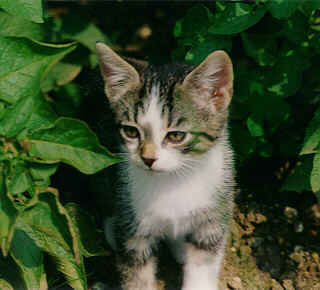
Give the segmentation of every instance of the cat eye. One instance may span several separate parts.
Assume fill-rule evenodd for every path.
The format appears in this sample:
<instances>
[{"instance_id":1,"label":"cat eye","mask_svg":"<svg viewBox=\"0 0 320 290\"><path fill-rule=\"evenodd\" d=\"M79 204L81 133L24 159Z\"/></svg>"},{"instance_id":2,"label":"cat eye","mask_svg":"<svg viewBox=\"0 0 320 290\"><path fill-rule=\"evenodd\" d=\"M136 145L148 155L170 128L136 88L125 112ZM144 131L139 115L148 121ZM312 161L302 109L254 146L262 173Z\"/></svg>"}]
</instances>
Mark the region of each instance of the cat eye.
<instances>
[{"instance_id":1,"label":"cat eye","mask_svg":"<svg viewBox=\"0 0 320 290\"><path fill-rule=\"evenodd\" d=\"M122 126L122 130L126 137L130 138L131 139L135 139L139 137L139 132L137 128L132 126L124 125L126 126Z\"/></svg>"},{"instance_id":2,"label":"cat eye","mask_svg":"<svg viewBox=\"0 0 320 290\"><path fill-rule=\"evenodd\" d=\"M186 132L178 131L171 131L173 132L168 132L165 138L166 141L173 144L177 144L182 142L185 138L186 136Z\"/></svg>"}]
</instances>

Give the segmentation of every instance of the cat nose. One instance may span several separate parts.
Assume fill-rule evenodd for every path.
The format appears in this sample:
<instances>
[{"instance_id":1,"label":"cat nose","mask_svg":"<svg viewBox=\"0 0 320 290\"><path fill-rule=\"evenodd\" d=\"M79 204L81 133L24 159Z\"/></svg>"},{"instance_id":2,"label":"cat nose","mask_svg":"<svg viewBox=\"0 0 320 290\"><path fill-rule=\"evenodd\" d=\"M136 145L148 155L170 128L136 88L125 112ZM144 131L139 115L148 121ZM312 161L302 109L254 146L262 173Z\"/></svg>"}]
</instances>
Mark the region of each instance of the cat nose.
<instances>
[{"instance_id":1,"label":"cat nose","mask_svg":"<svg viewBox=\"0 0 320 290\"><path fill-rule=\"evenodd\" d=\"M150 168L151 168L153 164L157 159L155 158L146 158L142 157L142 159L145 164L146 165Z\"/></svg>"}]
</instances>

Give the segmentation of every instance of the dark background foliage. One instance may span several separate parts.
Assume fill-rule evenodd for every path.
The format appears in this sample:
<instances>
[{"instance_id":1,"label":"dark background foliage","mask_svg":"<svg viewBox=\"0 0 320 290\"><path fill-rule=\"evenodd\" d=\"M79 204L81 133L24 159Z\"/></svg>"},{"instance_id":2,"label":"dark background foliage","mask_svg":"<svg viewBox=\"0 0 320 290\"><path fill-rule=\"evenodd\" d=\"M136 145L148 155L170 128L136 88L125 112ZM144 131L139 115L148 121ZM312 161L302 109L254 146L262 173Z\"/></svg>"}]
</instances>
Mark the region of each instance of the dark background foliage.
<instances>
[{"instance_id":1,"label":"dark background foliage","mask_svg":"<svg viewBox=\"0 0 320 290\"><path fill-rule=\"evenodd\" d=\"M94 281L98 272L87 257L107 255L101 231L103 216L111 212L112 188L117 179L114 173L115 163L120 160L108 151L117 153L116 140L117 132L104 94L95 54L95 42L102 39L122 55L143 59L155 63L181 62L200 63L212 50L223 49L229 53L234 64L235 82L230 118L230 136L235 152L237 179L241 192L236 199L239 204L249 199L265 204L283 203L298 209L316 203L320 193L320 78L320 6L318 1L261 0L251 1L136 1L48 1L44 7L41 0L34 0L31 6L20 5L16 10L9 0L0 5L0 51L1 55L0 94L0 217L3 222L0 228L0 245L3 255L0 259L0 269L6 269L7 275L0 275L0 287L24 287L32 289L67 283L75 289L86 289L88 272L92 272L88 279ZM29 248L29 254L19 251L22 244ZM20 273L22 280L13 281L14 273ZM64 278L58 275L56 268L64 274Z\"/></svg>"}]
</instances>

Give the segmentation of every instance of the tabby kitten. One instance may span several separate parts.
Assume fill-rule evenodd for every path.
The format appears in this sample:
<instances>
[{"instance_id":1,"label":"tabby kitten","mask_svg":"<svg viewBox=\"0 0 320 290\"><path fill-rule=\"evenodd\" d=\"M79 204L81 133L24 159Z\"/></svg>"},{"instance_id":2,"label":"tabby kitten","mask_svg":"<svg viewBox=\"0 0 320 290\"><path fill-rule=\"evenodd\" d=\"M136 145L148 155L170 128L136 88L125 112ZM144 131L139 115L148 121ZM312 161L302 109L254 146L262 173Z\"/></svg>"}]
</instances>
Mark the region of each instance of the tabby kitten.
<instances>
[{"instance_id":1,"label":"tabby kitten","mask_svg":"<svg viewBox=\"0 0 320 290\"><path fill-rule=\"evenodd\" d=\"M157 289L155 252L157 243L164 239L170 245L177 260L183 264L184 276L182 290L208 290L218 289L218 277L233 207L233 196L232 151L229 145L227 131L228 107L232 96L233 82L232 62L224 51L216 51L211 54L197 67L184 64L167 65L156 67L145 62L129 59L123 59L103 43L98 42L96 46L102 76L105 82L105 91L120 127L120 132L128 161L123 169L122 178L126 180L126 188L119 192L120 200L115 218L106 222L105 229L107 239L117 252L117 260L121 274L123 289L134 290L150 290Z\"/></svg>"}]
</instances>

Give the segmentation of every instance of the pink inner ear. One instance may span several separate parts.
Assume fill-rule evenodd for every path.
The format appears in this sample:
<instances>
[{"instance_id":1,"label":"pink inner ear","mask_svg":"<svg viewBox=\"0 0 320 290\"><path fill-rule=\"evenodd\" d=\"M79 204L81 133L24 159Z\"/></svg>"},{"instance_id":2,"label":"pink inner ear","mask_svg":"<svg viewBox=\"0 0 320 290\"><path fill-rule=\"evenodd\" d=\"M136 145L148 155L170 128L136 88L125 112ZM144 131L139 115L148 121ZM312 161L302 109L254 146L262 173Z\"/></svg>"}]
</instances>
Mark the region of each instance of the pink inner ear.
<instances>
[{"instance_id":1,"label":"pink inner ear","mask_svg":"<svg viewBox=\"0 0 320 290\"><path fill-rule=\"evenodd\" d=\"M217 111L219 111L227 106L231 98L232 94L232 81L228 73L228 70L225 66L224 68L213 74L208 78L212 79L213 86L212 97L212 99L213 103Z\"/></svg>"}]
</instances>

